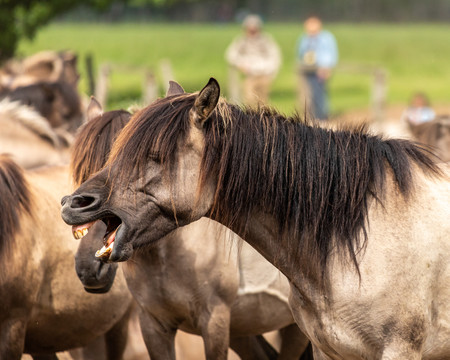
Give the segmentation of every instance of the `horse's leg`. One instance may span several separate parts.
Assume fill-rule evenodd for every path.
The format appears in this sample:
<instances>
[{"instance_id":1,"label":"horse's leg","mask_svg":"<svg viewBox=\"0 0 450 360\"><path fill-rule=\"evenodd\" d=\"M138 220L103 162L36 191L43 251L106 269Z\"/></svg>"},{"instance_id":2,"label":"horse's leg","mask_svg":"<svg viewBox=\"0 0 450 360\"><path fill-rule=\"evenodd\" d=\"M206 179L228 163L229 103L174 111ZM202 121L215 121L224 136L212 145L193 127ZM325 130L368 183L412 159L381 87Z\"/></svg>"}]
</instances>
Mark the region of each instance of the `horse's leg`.
<instances>
[{"instance_id":1,"label":"horse's leg","mask_svg":"<svg viewBox=\"0 0 450 360\"><path fill-rule=\"evenodd\" d=\"M114 325L105 335L106 357L109 360L119 360L123 359L123 355L127 344L129 323L132 310L132 305L130 307L119 322Z\"/></svg>"},{"instance_id":2,"label":"horse's leg","mask_svg":"<svg viewBox=\"0 0 450 360\"><path fill-rule=\"evenodd\" d=\"M6 359L11 360L20 359L22 355L24 349L24 345L26 329L26 318L20 318L18 319L9 319L3 320L0 326L0 359Z\"/></svg>"},{"instance_id":3,"label":"horse's leg","mask_svg":"<svg viewBox=\"0 0 450 360\"><path fill-rule=\"evenodd\" d=\"M56 354L50 354L46 355L32 355L33 360L58 360L58 358Z\"/></svg>"},{"instance_id":4,"label":"horse's leg","mask_svg":"<svg viewBox=\"0 0 450 360\"><path fill-rule=\"evenodd\" d=\"M238 337L232 337L230 340L230 346L239 356L243 360L278 360L278 352L265 340L263 336L259 335L258 336Z\"/></svg>"},{"instance_id":5,"label":"horse's leg","mask_svg":"<svg viewBox=\"0 0 450 360\"><path fill-rule=\"evenodd\" d=\"M100 336L79 350L79 355L77 358L77 354L72 351L69 351L70 355L75 359L86 360L106 360L106 344L104 336Z\"/></svg>"},{"instance_id":6,"label":"horse's leg","mask_svg":"<svg viewBox=\"0 0 450 360\"><path fill-rule=\"evenodd\" d=\"M300 360L314 360L313 351L313 349L311 343L309 343L302 355L301 354Z\"/></svg>"},{"instance_id":7,"label":"horse's leg","mask_svg":"<svg viewBox=\"0 0 450 360\"><path fill-rule=\"evenodd\" d=\"M175 360L175 337L177 329L166 325L156 319L150 314L141 310L139 317L142 334L149 354L152 360Z\"/></svg>"},{"instance_id":8,"label":"horse's leg","mask_svg":"<svg viewBox=\"0 0 450 360\"><path fill-rule=\"evenodd\" d=\"M201 335L204 341L206 360L226 360L228 354L230 326L230 307L220 300L218 304L214 306L210 312L202 314L199 320L201 332ZM210 303L214 303L213 299Z\"/></svg>"},{"instance_id":9,"label":"horse's leg","mask_svg":"<svg viewBox=\"0 0 450 360\"><path fill-rule=\"evenodd\" d=\"M281 340L281 345L279 357L279 360L298 360L305 351L309 343L309 340L303 333L295 323L280 330ZM313 359L311 353L311 358L305 355L304 360Z\"/></svg>"}]
</instances>

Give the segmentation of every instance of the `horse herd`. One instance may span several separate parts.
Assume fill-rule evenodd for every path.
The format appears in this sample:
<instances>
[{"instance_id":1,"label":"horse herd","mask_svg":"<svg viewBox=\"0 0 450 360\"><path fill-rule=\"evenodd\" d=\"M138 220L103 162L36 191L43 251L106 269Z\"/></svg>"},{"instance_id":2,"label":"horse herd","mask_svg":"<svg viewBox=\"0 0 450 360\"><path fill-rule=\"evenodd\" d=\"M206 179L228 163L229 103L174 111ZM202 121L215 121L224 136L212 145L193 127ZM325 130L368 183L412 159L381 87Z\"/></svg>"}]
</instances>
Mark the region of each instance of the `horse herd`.
<instances>
[{"instance_id":1,"label":"horse herd","mask_svg":"<svg viewBox=\"0 0 450 360\"><path fill-rule=\"evenodd\" d=\"M86 112L86 121L79 129L81 106L52 120L42 110L35 111L12 94L0 101L0 151L12 154L0 156L0 290L0 359L20 359L25 352L35 359L55 359L57 352L82 347L71 356L86 359L123 359L130 321L137 312L145 346L151 359L175 359L175 336L178 329L202 336L206 359L227 359L229 346L243 359L450 359L450 178L450 168L424 146L407 140L387 139L366 133L364 129L331 130L295 117L287 118L268 108L252 109L229 104L220 94L219 84L212 77L201 91L191 94L173 81L165 97L132 114L123 110L104 112L96 100L92 98ZM74 71L62 71L67 56L60 54L62 65L50 67L61 72L54 80L73 87ZM21 74L8 81L7 94L21 93ZM279 343L276 349L261 334L278 329ZM65 97L54 94L49 114L57 114Z\"/></svg>"}]
</instances>

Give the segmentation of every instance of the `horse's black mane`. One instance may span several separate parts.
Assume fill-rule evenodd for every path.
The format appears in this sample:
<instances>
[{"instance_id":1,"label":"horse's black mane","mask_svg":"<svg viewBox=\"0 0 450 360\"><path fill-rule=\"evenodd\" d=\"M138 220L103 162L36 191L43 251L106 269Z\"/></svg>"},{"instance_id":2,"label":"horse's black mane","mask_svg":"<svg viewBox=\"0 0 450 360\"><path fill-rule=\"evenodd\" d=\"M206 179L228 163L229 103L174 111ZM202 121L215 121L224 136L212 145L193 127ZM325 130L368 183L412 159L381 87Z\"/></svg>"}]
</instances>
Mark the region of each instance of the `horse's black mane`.
<instances>
[{"instance_id":1,"label":"horse's black mane","mask_svg":"<svg viewBox=\"0 0 450 360\"><path fill-rule=\"evenodd\" d=\"M0 212L0 260L10 249L11 245L14 241L14 235L18 230L20 225L19 221L21 212L24 211L31 214L31 194L27 183L24 177L22 169L7 155L0 155L0 209L2 209Z\"/></svg>"},{"instance_id":2,"label":"horse's black mane","mask_svg":"<svg viewBox=\"0 0 450 360\"><path fill-rule=\"evenodd\" d=\"M80 186L82 182L86 181L90 176L101 169L106 162L110 152L113 143L119 133L131 118L131 114L124 110L115 110L104 113L96 118L89 121L80 127L75 138L72 150L70 165L73 180L76 186Z\"/></svg>"},{"instance_id":3,"label":"horse's black mane","mask_svg":"<svg viewBox=\"0 0 450 360\"><path fill-rule=\"evenodd\" d=\"M256 210L263 210L277 220L281 246L287 247L296 258L317 266L316 270L323 276L331 250L343 254L347 253L358 269L356 254L365 244L368 207L370 199L382 200L387 176L392 170L393 178L401 194L406 197L412 192L414 166L431 173L439 173L427 150L407 140L386 140L366 133L361 129L353 131L332 131L302 121L298 116L287 118L270 109L251 110L228 104L221 100L204 128L206 146L201 164L202 186L212 176L217 182L214 204L209 215L223 223L245 230L249 216ZM136 115L118 138L111 160L121 170L116 181L125 180L135 171L136 176L143 171L150 157L163 163L170 172L176 163L177 144L186 140L190 125L189 114L196 96L191 94L166 98L157 101Z\"/></svg>"}]
</instances>

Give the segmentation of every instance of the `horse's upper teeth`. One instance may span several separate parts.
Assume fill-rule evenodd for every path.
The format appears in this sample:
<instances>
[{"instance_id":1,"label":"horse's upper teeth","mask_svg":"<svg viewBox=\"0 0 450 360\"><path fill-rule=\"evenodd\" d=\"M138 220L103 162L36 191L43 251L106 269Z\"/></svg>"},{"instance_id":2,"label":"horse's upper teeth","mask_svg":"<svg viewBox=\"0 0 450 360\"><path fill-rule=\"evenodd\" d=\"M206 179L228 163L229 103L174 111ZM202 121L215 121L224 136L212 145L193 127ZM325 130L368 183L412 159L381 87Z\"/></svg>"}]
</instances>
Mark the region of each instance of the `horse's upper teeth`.
<instances>
[{"instance_id":1,"label":"horse's upper teeth","mask_svg":"<svg viewBox=\"0 0 450 360\"><path fill-rule=\"evenodd\" d=\"M88 229L86 228L82 229L74 231L73 230L73 234L74 238L78 240L84 237L88 233Z\"/></svg>"}]
</instances>

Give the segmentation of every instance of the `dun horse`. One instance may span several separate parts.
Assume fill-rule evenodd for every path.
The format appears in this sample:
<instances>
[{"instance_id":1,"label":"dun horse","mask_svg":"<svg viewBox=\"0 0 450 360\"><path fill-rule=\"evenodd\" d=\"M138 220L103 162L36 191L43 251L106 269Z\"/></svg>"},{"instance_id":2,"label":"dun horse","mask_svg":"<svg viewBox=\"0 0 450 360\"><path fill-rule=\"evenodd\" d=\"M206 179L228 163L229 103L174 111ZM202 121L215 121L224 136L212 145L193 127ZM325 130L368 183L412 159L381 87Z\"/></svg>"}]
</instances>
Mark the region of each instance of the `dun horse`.
<instances>
[{"instance_id":1,"label":"dun horse","mask_svg":"<svg viewBox=\"0 0 450 360\"><path fill-rule=\"evenodd\" d=\"M140 321L144 337L151 359L175 359L174 339L178 328L203 337L207 359L225 359L229 345L227 337L231 336L231 347L244 359L264 359L276 355L265 343L261 336L255 339L254 335L282 328L282 344L279 359L298 359L309 342L295 324L288 305L289 285L285 277L248 245L244 244L237 255L238 238L221 225L204 218L188 226L173 232L155 246L137 252L122 267L130 290L141 308ZM112 141L126 123L103 113L99 104L92 100L87 123L81 128L74 145L71 164L74 181L78 185L87 180L89 176L102 168L109 154ZM97 283L104 289L107 284L96 279L92 264L99 261L94 258L90 245L88 249L80 245L76 259L76 267L83 284L89 289ZM170 91L176 92L178 88L172 86ZM118 266L114 263L103 266ZM104 225L101 221L94 226ZM108 137L103 134L110 131ZM114 278L107 278L111 283Z\"/></svg>"},{"instance_id":2,"label":"dun horse","mask_svg":"<svg viewBox=\"0 0 450 360\"><path fill-rule=\"evenodd\" d=\"M436 165L425 150L406 140L386 140L357 131L334 131L315 127L266 109L241 109L220 99L218 82L212 78L199 93L174 95L157 101L135 115L118 137L105 168L80 186L73 195L63 198L62 215L65 221L81 229L102 218L108 223L108 244L112 249L109 261L124 261L145 246L156 242L173 230L205 216L216 220L235 231L288 277L291 287L290 305L297 323L313 343L315 359L442 359L450 357L450 245L450 186L448 169Z\"/></svg>"},{"instance_id":3,"label":"dun horse","mask_svg":"<svg viewBox=\"0 0 450 360\"><path fill-rule=\"evenodd\" d=\"M16 101L11 101L7 99L0 100L0 153L9 153L18 164L26 168L32 168L44 165L68 163L70 150L69 146L72 141L71 136L64 132L56 131L51 126L48 121L35 111L35 110Z\"/></svg>"},{"instance_id":4,"label":"dun horse","mask_svg":"<svg viewBox=\"0 0 450 360\"><path fill-rule=\"evenodd\" d=\"M2 267L0 274L0 345L0 359L20 359L23 352L31 353L37 360L55 352L87 345L100 336L106 335L108 359L121 359L125 346L129 311L132 301L123 277L116 279L116 283L108 293L100 296L89 294L83 289L74 271L74 257L77 245L72 239L70 228L59 219L59 198L71 188L68 167L48 167L25 172L8 157L0 155L0 256ZM115 274L112 268L103 268L101 263L95 268L98 283ZM92 230L83 241L89 247L95 234ZM96 293L106 289L100 289L96 285Z\"/></svg>"}]
</instances>

